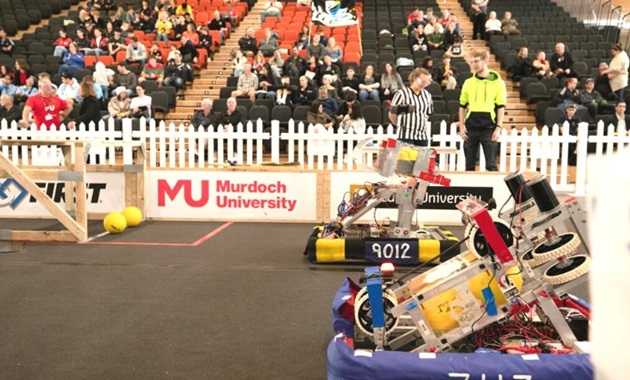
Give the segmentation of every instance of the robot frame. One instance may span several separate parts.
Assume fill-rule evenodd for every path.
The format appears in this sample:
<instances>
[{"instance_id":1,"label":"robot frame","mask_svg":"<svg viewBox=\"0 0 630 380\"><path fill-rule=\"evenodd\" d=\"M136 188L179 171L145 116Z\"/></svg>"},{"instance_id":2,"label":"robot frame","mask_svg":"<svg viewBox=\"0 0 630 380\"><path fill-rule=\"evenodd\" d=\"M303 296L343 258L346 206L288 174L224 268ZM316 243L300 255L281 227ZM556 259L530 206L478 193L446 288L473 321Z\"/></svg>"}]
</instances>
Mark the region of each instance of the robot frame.
<instances>
[{"instance_id":1,"label":"robot frame","mask_svg":"<svg viewBox=\"0 0 630 380\"><path fill-rule=\"evenodd\" d=\"M590 257L585 214L576 199L572 198L560 203L543 175L526 182L519 172L504 177L515 204L511 211L500 212L498 219L492 220L485 203L475 198L466 199L457 205L467 226L464 241L468 250L421 274L411 270L405 277L396 280L390 271L372 267L366 269L366 286L359 291L354 300L355 347L421 352L457 350L463 342L483 333L484 329L493 329L493 333L511 331L504 336L518 337L520 343L509 345L503 340L494 347L502 350L510 348L520 353L535 352L533 340L526 342L527 334L514 334L515 328L519 331L526 329L537 338L536 342L549 352L551 342L559 342L561 354L573 351L577 339L563 312L568 307L589 318L589 310L569 294L569 290L583 283L590 268ZM541 333L535 326L545 325L547 333ZM510 325L511 329L501 329Z\"/></svg>"}]
</instances>

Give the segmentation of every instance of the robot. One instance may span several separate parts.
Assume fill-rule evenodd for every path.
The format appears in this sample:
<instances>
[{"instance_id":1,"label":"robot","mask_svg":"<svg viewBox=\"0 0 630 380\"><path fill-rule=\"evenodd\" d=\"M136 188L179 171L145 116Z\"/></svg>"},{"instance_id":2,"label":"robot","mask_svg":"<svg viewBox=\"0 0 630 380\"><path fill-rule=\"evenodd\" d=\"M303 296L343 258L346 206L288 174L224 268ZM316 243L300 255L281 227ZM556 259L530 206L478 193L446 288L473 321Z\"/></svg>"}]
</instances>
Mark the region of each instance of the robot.
<instances>
[{"instance_id":1,"label":"robot","mask_svg":"<svg viewBox=\"0 0 630 380\"><path fill-rule=\"evenodd\" d=\"M389 181L369 183L342 201L338 208L338 217L330 223L315 228L305 252L312 262L329 262L351 260L366 260L372 262L392 261L400 265L414 265L437 253L444 252L456 245L459 241L451 233L436 227L422 227L413 225L413 218L418 206L422 204L429 185L449 186L451 180L437 173L436 162L437 152L434 148L416 147L391 139L381 141L376 170ZM378 225L375 220L367 225L359 223L360 219L383 203L395 203L398 210L398 220ZM366 144L367 140L359 144L358 151ZM442 256L440 260L445 260L450 257Z\"/></svg>"},{"instance_id":2,"label":"robot","mask_svg":"<svg viewBox=\"0 0 630 380\"><path fill-rule=\"evenodd\" d=\"M501 212L496 220L491 217L484 202L474 198L465 199L458 206L467 225L466 237L461 243L466 245L466 251L421 274L410 272L407 280L393 278L391 268L386 270L371 268L365 272L367 285L355 296L355 343L358 347L419 352L433 352L452 351L472 335L483 332L487 328L510 324L525 315L529 323L538 323L554 330L552 334L562 346L570 351L578 340L562 312L560 306L572 307L588 318L589 310L569 296L569 290L584 282L590 267L590 254L586 231L586 218L576 199L559 202L543 175L526 182L520 172L505 177L505 181L514 200L513 211ZM513 349L529 352L534 348L519 346Z\"/></svg>"}]
</instances>

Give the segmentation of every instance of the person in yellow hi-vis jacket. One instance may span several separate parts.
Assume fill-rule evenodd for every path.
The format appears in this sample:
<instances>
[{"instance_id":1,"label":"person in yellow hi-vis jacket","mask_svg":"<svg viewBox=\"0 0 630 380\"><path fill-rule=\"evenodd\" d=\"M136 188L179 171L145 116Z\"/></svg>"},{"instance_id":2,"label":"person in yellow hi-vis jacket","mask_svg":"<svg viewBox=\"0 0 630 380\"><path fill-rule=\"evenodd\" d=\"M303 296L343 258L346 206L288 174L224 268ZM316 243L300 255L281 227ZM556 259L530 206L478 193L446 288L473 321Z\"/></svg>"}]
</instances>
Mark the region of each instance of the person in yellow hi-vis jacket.
<instances>
[{"instance_id":1,"label":"person in yellow hi-vis jacket","mask_svg":"<svg viewBox=\"0 0 630 380\"><path fill-rule=\"evenodd\" d=\"M460 97L459 122L459 132L464 142L464 148L467 171L474 171L480 145L482 146L486 163L486 171L497 171L496 159L498 148L498 141L503 122L507 97L507 92L505 83L501 78L498 72L488 69L489 55L487 51L471 51L471 68L474 74L464 82Z\"/></svg>"}]
</instances>

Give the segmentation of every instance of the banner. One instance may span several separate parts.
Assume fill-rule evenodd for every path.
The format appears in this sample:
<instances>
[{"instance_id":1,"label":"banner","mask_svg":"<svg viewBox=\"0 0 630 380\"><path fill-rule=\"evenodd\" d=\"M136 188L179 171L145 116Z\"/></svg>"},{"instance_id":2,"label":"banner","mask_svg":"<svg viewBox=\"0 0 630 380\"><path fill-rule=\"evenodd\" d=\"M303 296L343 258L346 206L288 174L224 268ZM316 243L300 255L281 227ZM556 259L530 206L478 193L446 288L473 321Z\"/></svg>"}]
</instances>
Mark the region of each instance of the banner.
<instances>
[{"instance_id":1,"label":"banner","mask_svg":"<svg viewBox=\"0 0 630 380\"><path fill-rule=\"evenodd\" d=\"M319 25L323 25L332 27L339 26L354 25L358 23L355 6L355 0L313 0L311 4L312 12L312 22Z\"/></svg>"}]
</instances>

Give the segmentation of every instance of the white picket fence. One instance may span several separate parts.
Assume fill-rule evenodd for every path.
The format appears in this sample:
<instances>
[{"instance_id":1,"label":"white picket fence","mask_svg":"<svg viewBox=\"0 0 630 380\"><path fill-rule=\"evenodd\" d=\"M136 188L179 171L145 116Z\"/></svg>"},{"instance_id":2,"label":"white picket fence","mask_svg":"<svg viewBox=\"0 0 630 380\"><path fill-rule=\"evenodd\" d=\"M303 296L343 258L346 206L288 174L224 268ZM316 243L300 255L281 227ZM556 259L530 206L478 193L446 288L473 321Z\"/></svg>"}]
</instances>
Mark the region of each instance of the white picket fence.
<instances>
[{"instance_id":1,"label":"white picket fence","mask_svg":"<svg viewBox=\"0 0 630 380\"><path fill-rule=\"evenodd\" d=\"M122 149L122 164L132 164L133 146L140 142L145 143L148 168L218 168L227 166L226 162L237 165L261 165L264 160L264 146L270 147L268 154L272 163L293 165L312 170L353 170L374 166L378 152L378 141L396 137L396 130L392 125L369 128L359 134L351 130L334 132L291 120L286 131L281 131L279 122L273 120L270 128L266 130L260 120L236 126L200 128L141 119L139 130L133 131L131 119L122 122L122 131L115 131L113 121L106 123L102 121L97 125L80 126L74 130L68 130L62 125L59 131L38 131L33 126L23 129L14 123L9 126L4 119L0 123L0 139L19 140L81 140L89 143L88 158L90 163L112 165L116 163L116 148ZM554 190L584 194L587 182L585 169L588 143L596 144L596 155L628 149L630 140L625 131L615 131L613 126L605 127L601 121L595 135L588 136L588 123L581 124L577 136L568 135L568 127L561 128L557 125L539 130L503 131L500 140L499 171L534 170L546 174ZM456 131L456 125L442 122L438 133L432 137L433 145L439 150L439 171L464 171L463 141ZM5 146L0 146L0 151L18 165L57 165L61 162L58 152L49 146L30 148L26 146ZM576 143L577 163L575 170L575 183L569 183L568 151L570 143ZM479 166L481 171L485 171L485 158L480 151ZM287 146L287 154L281 154L281 142Z\"/></svg>"}]
</instances>

